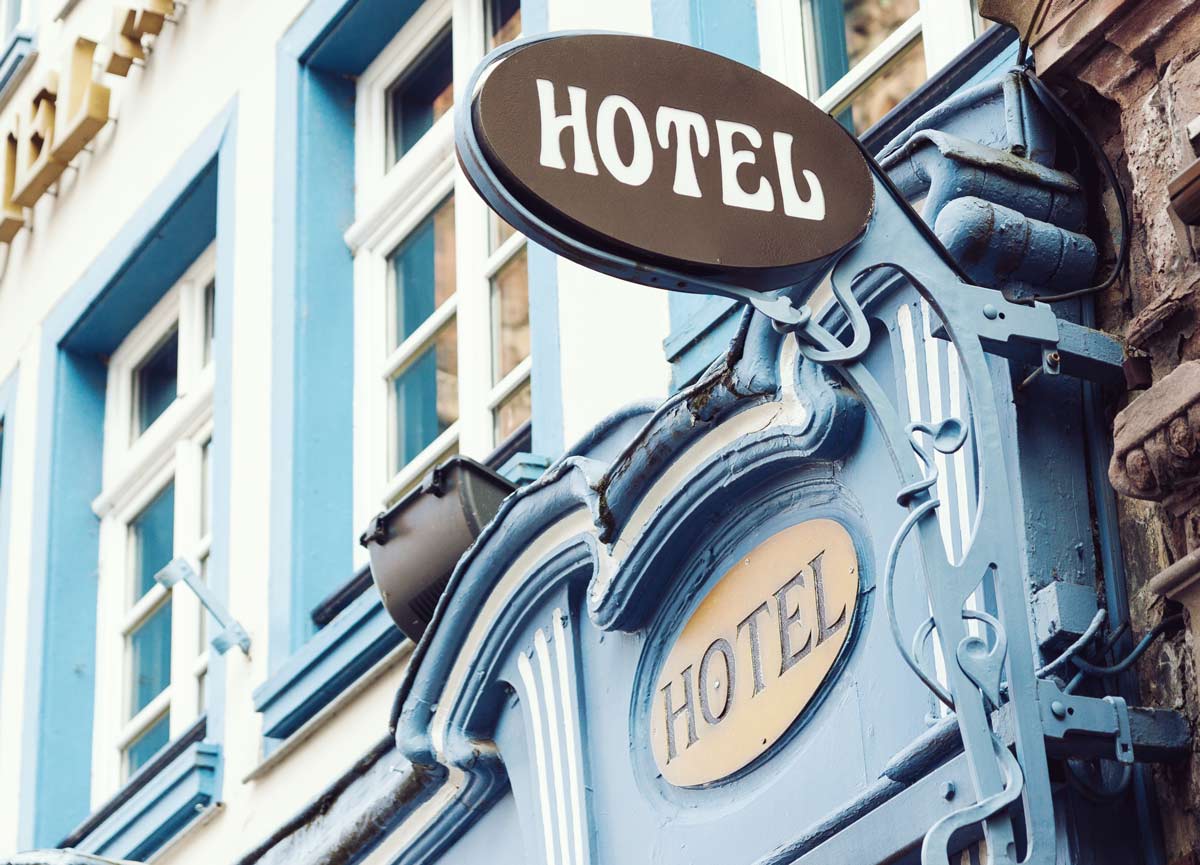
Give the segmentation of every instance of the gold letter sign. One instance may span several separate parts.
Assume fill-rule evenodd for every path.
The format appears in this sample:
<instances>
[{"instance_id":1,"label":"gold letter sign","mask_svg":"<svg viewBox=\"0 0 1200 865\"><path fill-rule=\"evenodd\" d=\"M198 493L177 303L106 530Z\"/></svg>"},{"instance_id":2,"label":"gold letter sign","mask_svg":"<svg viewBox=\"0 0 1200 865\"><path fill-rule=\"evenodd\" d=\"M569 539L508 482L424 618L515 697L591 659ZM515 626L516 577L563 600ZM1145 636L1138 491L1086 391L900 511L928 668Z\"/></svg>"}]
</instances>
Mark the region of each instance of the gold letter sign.
<instances>
[{"instance_id":1,"label":"gold letter sign","mask_svg":"<svg viewBox=\"0 0 1200 865\"><path fill-rule=\"evenodd\" d=\"M709 592L679 634L657 679L650 718L653 755L663 778L676 786L697 786L719 780L749 765L780 739L809 704L835 664L851 630L859 587L858 563L852 539L841 523L825 518L809 520L775 534L740 559Z\"/></svg>"}]
</instances>

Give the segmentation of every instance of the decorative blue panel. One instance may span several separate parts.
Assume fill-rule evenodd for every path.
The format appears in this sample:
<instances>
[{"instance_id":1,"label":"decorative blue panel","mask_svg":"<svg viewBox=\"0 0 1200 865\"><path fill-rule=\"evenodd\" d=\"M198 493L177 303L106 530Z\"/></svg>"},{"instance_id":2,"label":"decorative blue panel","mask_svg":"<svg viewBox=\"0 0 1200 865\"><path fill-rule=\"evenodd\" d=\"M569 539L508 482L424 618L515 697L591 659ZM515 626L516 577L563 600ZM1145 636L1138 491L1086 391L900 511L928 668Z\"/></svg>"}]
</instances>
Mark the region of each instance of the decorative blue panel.
<instances>
[{"instance_id":1,"label":"decorative blue panel","mask_svg":"<svg viewBox=\"0 0 1200 865\"><path fill-rule=\"evenodd\" d=\"M1050 760L1102 758L1132 779L1132 762L1189 750L1182 716L1131 708L1099 678L1078 689L1089 665L1036 643L1030 620L1035 588L1061 581L1097 590L1080 396L1086 383L1120 380L1119 344L1043 304L1025 303L997 291L1034 292L1045 279L1086 281L1095 263L1095 246L1078 232L1080 183L1052 165L1054 143L1023 72L966 90L915 119L873 165L876 207L865 238L842 255L826 279L796 286L788 316L745 310L725 354L698 381L656 408L630 439L624 432L637 413L606 423L531 484L515 492L460 561L401 687L397 742L411 763L454 776L455 786L406 827L413 840L395 861L424 864L475 842L480 818L512 792L528 861L569 865L645 859L691 865L747 861L765 865L844 865L848 862L952 862L976 858L974 839L983 835L991 861L1119 865L1140 859L1145 808L1103 805L1056 782ZM816 595L810 606L785 613L786 588L767 592L762 608L784 659L794 622L827 636L817 562L834 541L814 530L814 547L758 558L764 543L811 519L836 520L856 553L840 579L856 599L845 642L815 674L811 700L790 712L773 740L739 727L721 746L740 751L741 762L692 781L668 778L671 746L654 747L656 718L678 717L661 674L688 622L723 609L706 605L723 574L743 566L796 586L807 575ZM708 702L719 688L755 709L771 699L761 694L754 612L688 649L694 658L723 654L725 677L697 679L700 734L688 727L686 749L731 732ZM1020 226L1034 241L968 276L937 239L986 253L1007 243L1003 226ZM1104 794L1111 802L1140 795L1124 781ZM1071 839L1088 835L1104 841L1081 850ZM1131 733L1131 717L1160 729ZM908 205L920 199L930 228ZM976 208L996 218L972 222Z\"/></svg>"}]
</instances>

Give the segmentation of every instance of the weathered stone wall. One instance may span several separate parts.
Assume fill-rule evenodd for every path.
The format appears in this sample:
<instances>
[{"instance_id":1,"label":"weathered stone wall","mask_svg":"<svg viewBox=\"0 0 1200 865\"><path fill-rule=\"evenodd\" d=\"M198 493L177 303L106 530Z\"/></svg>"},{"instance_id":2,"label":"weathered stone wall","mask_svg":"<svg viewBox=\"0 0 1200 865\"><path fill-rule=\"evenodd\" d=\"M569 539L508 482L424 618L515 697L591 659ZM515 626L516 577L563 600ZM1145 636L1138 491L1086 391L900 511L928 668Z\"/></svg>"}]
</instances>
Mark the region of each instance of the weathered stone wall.
<instances>
[{"instance_id":1,"label":"weathered stone wall","mask_svg":"<svg viewBox=\"0 0 1200 865\"><path fill-rule=\"evenodd\" d=\"M1139 636L1184 606L1190 613L1189 629L1159 642L1141 661L1142 703L1185 711L1200 733L1200 680L1194 658L1200 622L1200 556L1187 558L1200 542L1200 375L1184 374L1166 378L1184 362L1200 359L1200 228L1184 225L1171 208L1167 184L1198 157L1187 128L1200 116L1200 3L1195 0L1063 0L1053 3L1033 42L1039 74L1078 111L1117 168L1128 200L1132 224L1129 268L1116 285L1097 299L1099 326L1123 337L1132 360L1129 379L1136 388L1152 385L1144 394L1133 388L1110 408L1115 411L1140 398L1119 420L1117 451L1111 473L1118 489L1122 536L1134 627ZM1200 863L1200 750L1188 764L1156 771L1169 862ZM1110 193L1093 214L1093 236L1100 242L1109 230L1115 205Z\"/></svg>"}]
</instances>

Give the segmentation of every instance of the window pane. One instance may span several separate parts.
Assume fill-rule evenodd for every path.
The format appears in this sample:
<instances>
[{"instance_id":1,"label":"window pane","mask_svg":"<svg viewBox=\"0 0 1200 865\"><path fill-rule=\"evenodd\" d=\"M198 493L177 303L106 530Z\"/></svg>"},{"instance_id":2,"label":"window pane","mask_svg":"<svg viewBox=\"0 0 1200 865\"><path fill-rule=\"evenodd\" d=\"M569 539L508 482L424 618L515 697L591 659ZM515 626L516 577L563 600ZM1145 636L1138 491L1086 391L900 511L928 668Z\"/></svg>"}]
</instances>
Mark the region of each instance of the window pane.
<instances>
[{"instance_id":1,"label":"window pane","mask_svg":"<svg viewBox=\"0 0 1200 865\"><path fill-rule=\"evenodd\" d=\"M211 361L212 357L213 342L215 334L215 281L210 281L204 291L204 339L203 362L205 366Z\"/></svg>"},{"instance_id":2,"label":"window pane","mask_svg":"<svg viewBox=\"0 0 1200 865\"><path fill-rule=\"evenodd\" d=\"M526 421L531 418L531 391L530 382L526 381L522 386L517 389L498 405L494 411L494 429L496 442L501 442L513 433Z\"/></svg>"},{"instance_id":3,"label":"window pane","mask_svg":"<svg viewBox=\"0 0 1200 865\"><path fill-rule=\"evenodd\" d=\"M530 353L527 252L523 247L519 252L502 267L492 279L492 308L494 339L493 382L498 381L520 363Z\"/></svg>"},{"instance_id":4,"label":"window pane","mask_svg":"<svg viewBox=\"0 0 1200 865\"><path fill-rule=\"evenodd\" d=\"M168 743L170 722L168 713L147 729L145 733L127 748L127 774L131 776L144 765L163 747Z\"/></svg>"},{"instance_id":5,"label":"window pane","mask_svg":"<svg viewBox=\"0 0 1200 865\"><path fill-rule=\"evenodd\" d=\"M203 444L201 452L201 515L200 536L203 537L210 532L212 520L212 499L211 495L212 487L211 439Z\"/></svg>"},{"instance_id":6,"label":"window pane","mask_svg":"<svg viewBox=\"0 0 1200 865\"><path fill-rule=\"evenodd\" d=\"M395 289L394 300L395 314L393 346L398 345L455 292L455 250L454 201L451 196L438 206L405 240L390 257Z\"/></svg>"},{"instance_id":7,"label":"window pane","mask_svg":"<svg viewBox=\"0 0 1200 865\"><path fill-rule=\"evenodd\" d=\"M198 638L197 655L202 655L209 649L210 631L210 616L204 605L198 603ZM200 561L198 575L202 583L208 584L209 555L205 555Z\"/></svg>"},{"instance_id":8,"label":"window pane","mask_svg":"<svg viewBox=\"0 0 1200 865\"><path fill-rule=\"evenodd\" d=\"M177 396L177 373L178 333L176 329L135 371L135 388L136 410L135 428L140 435L161 415Z\"/></svg>"},{"instance_id":9,"label":"window pane","mask_svg":"<svg viewBox=\"0 0 1200 865\"><path fill-rule=\"evenodd\" d=\"M131 523L134 564L134 600L143 596L154 584L154 575L173 559L174 514L174 486L172 481Z\"/></svg>"},{"instance_id":10,"label":"window pane","mask_svg":"<svg viewBox=\"0 0 1200 865\"><path fill-rule=\"evenodd\" d=\"M515 39L521 32L521 23L520 0L490 0L490 25L489 47L493 48Z\"/></svg>"},{"instance_id":11,"label":"window pane","mask_svg":"<svg viewBox=\"0 0 1200 865\"><path fill-rule=\"evenodd\" d=\"M166 601L129 635L131 658L132 685L129 717L133 716L148 704L168 686L170 681L171 647L171 604L169 596Z\"/></svg>"},{"instance_id":12,"label":"window pane","mask_svg":"<svg viewBox=\"0 0 1200 865\"><path fill-rule=\"evenodd\" d=\"M448 30L438 37L426 53L392 88L388 97L391 114L392 138L392 164L399 160L453 105L452 31Z\"/></svg>"},{"instance_id":13,"label":"window pane","mask_svg":"<svg viewBox=\"0 0 1200 865\"><path fill-rule=\"evenodd\" d=\"M516 233L514 228L501 218L494 212L489 210L489 226L490 244L489 249L494 252L510 237Z\"/></svg>"},{"instance_id":14,"label":"window pane","mask_svg":"<svg viewBox=\"0 0 1200 865\"><path fill-rule=\"evenodd\" d=\"M811 0L812 25L817 44L817 58L819 89L824 92L883 41L902 24L919 11L919 0Z\"/></svg>"},{"instance_id":15,"label":"window pane","mask_svg":"<svg viewBox=\"0 0 1200 865\"><path fill-rule=\"evenodd\" d=\"M922 40L918 38L902 55L885 68L883 72L855 94L846 110L839 115L838 119L859 136L881 119L926 80L926 72Z\"/></svg>"},{"instance_id":16,"label":"window pane","mask_svg":"<svg viewBox=\"0 0 1200 865\"><path fill-rule=\"evenodd\" d=\"M458 419L457 331L455 318L451 319L435 336L432 342L393 382L396 454L394 472L413 459L439 435Z\"/></svg>"}]
</instances>

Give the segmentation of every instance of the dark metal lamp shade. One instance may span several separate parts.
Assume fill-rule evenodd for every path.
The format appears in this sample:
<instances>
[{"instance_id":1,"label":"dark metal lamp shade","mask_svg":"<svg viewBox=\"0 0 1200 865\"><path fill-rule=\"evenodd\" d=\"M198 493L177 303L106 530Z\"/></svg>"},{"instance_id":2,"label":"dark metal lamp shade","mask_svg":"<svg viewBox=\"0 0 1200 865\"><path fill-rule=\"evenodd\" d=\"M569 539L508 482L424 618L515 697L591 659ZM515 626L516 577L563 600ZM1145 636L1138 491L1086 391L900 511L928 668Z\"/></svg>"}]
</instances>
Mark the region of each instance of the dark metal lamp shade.
<instances>
[{"instance_id":1,"label":"dark metal lamp shade","mask_svg":"<svg viewBox=\"0 0 1200 865\"><path fill-rule=\"evenodd\" d=\"M514 484L470 458L456 456L433 469L420 486L386 511L374 517L359 541L369 552L372 577L390 617L408 638L418 642L429 624L456 563L495 514L504 498L515 490Z\"/></svg>"}]
</instances>

